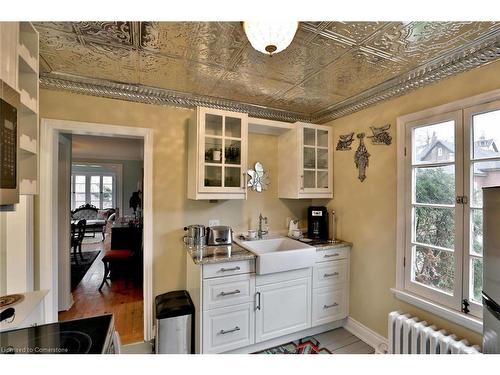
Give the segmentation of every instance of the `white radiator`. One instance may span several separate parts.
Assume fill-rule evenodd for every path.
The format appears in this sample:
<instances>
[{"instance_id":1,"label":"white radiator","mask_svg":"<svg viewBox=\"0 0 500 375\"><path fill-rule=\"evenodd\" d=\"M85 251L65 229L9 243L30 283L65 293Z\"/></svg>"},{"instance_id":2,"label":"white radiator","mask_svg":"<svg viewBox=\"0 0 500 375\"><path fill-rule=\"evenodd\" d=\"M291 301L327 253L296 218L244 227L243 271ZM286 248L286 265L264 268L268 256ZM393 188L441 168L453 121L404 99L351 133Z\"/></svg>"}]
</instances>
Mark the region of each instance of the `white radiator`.
<instances>
[{"instance_id":1,"label":"white radiator","mask_svg":"<svg viewBox=\"0 0 500 375\"><path fill-rule=\"evenodd\" d=\"M402 312L394 311L389 314L388 325L389 353L392 354L475 354L480 353L480 348L476 345L472 346L465 340L458 340L454 334L450 334L443 330L439 330L434 326Z\"/></svg>"}]
</instances>

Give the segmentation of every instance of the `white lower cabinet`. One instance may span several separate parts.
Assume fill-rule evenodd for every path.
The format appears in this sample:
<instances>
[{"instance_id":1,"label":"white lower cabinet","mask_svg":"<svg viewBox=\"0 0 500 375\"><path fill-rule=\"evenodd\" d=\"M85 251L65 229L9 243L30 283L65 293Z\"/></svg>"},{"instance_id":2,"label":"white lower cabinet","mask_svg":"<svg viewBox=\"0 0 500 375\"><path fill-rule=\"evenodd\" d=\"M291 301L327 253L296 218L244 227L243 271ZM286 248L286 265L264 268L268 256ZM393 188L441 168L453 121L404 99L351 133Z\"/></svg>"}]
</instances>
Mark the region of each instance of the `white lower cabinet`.
<instances>
[{"instance_id":1,"label":"white lower cabinet","mask_svg":"<svg viewBox=\"0 0 500 375\"><path fill-rule=\"evenodd\" d=\"M331 287L325 287L321 288L313 289L312 316L312 326L324 324L345 318L347 315L347 303L346 299L347 297L345 288L336 289Z\"/></svg>"},{"instance_id":2,"label":"white lower cabinet","mask_svg":"<svg viewBox=\"0 0 500 375\"><path fill-rule=\"evenodd\" d=\"M311 327L311 277L294 280L285 281L256 287L256 342L260 342L302 330Z\"/></svg>"},{"instance_id":3,"label":"white lower cabinet","mask_svg":"<svg viewBox=\"0 0 500 375\"><path fill-rule=\"evenodd\" d=\"M247 303L238 305L209 310L203 313L203 322L204 326L203 335L203 353L219 353L247 346L254 343L254 326L255 316L253 303Z\"/></svg>"}]
</instances>

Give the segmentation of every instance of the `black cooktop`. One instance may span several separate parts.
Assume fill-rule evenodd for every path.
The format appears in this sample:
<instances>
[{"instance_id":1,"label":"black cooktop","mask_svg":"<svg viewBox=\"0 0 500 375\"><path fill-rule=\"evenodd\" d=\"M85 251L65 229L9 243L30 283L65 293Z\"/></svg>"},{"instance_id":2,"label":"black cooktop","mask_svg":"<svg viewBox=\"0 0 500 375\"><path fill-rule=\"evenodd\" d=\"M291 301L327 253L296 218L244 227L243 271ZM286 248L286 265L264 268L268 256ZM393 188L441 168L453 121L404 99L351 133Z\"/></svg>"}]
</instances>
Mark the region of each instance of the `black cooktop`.
<instances>
[{"instance_id":1,"label":"black cooktop","mask_svg":"<svg viewBox=\"0 0 500 375\"><path fill-rule=\"evenodd\" d=\"M112 323L112 314L95 317L62 322L49 324L26 328L0 333L0 354L98 354L103 353L110 326Z\"/></svg>"}]
</instances>

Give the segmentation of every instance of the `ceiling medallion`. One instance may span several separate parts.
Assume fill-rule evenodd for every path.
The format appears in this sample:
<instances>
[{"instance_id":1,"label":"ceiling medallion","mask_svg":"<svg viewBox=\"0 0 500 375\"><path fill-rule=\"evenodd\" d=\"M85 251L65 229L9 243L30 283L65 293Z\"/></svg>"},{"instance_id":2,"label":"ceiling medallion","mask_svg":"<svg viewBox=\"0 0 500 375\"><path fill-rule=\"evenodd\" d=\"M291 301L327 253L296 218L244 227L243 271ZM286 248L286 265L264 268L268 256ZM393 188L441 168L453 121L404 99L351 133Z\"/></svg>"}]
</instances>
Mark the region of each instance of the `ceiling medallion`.
<instances>
[{"instance_id":1,"label":"ceiling medallion","mask_svg":"<svg viewBox=\"0 0 500 375\"><path fill-rule=\"evenodd\" d=\"M277 21L273 22L267 21L245 21L243 24L243 28L247 37L253 48L260 52L271 56L284 50L290 45L295 35L298 28L298 22L288 21Z\"/></svg>"}]
</instances>

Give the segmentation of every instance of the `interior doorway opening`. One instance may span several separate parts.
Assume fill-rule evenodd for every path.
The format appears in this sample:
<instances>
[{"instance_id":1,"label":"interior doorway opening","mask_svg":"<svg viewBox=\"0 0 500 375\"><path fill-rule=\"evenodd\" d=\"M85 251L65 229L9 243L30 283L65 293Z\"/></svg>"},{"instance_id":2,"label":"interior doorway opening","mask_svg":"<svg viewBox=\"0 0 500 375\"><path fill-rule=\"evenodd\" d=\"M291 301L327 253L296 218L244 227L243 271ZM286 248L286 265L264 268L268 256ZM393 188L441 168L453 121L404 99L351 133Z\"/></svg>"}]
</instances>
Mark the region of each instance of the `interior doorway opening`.
<instances>
[{"instance_id":1,"label":"interior doorway opening","mask_svg":"<svg viewBox=\"0 0 500 375\"><path fill-rule=\"evenodd\" d=\"M122 337L123 344L152 339L152 133L150 129L47 119L42 119L41 134L40 229L40 288L49 290L45 305L46 322L52 322L112 313L115 317L115 327Z\"/></svg>"}]
</instances>

